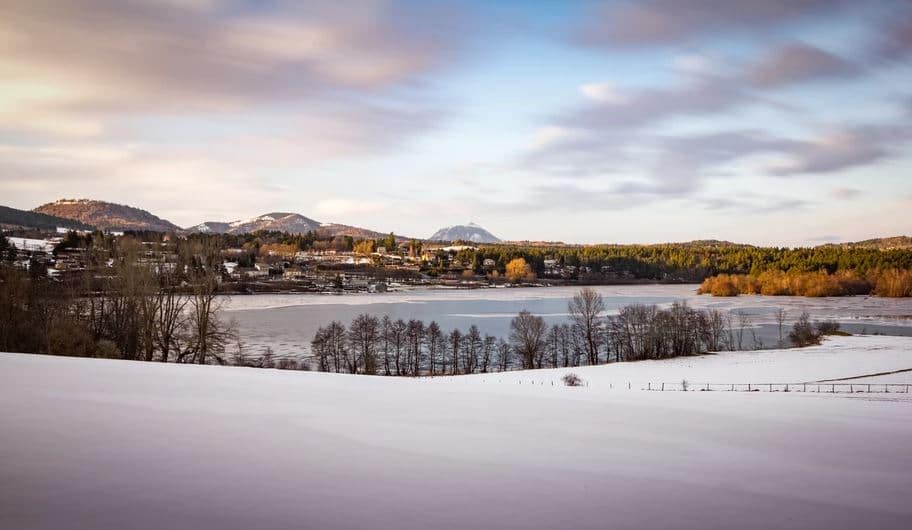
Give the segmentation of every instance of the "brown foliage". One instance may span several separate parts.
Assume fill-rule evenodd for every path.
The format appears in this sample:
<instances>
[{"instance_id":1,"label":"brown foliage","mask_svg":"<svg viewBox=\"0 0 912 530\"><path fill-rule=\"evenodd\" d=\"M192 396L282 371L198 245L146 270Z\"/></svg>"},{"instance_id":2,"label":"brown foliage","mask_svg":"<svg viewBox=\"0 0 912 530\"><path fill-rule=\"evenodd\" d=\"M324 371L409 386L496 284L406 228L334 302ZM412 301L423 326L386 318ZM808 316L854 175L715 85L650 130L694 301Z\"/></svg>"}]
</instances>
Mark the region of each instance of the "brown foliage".
<instances>
[{"instance_id":1,"label":"brown foliage","mask_svg":"<svg viewBox=\"0 0 912 530\"><path fill-rule=\"evenodd\" d=\"M522 281L532 281L535 277L531 270L530 266L526 261L526 260L520 257L512 260L506 265L506 276L509 281L514 283Z\"/></svg>"},{"instance_id":2,"label":"brown foliage","mask_svg":"<svg viewBox=\"0 0 912 530\"><path fill-rule=\"evenodd\" d=\"M810 272L796 272L766 271L756 276L748 275L730 275L722 274L705 279L698 290L698 294L711 294L715 296L736 296L740 294L759 294L771 296L801 296L814 297L860 295L873 294L886 297L912 297L912 271L904 270L873 271L865 276L852 271L841 271L831 274L824 271Z\"/></svg>"}]
</instances>

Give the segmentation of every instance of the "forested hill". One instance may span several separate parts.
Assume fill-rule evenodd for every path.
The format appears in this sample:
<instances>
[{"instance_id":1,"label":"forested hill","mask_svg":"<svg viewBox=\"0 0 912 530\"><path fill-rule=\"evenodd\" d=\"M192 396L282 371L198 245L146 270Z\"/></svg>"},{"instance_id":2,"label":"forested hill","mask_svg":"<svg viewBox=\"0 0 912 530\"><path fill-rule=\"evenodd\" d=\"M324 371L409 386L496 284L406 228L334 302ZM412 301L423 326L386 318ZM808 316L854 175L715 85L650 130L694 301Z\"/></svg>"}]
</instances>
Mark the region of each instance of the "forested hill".
<instances>
[{"instance_id":1,"label":"forested hill","mask_svg":"<svg viewBox=\"0 0 912 530\"><path fill-rule=\"evenodd\" d=\"M757 274L772 270L795 272L824 271L828 273L851 270L863 274L869 271L893 269L912 270L912 248L897 248L882 250L875 248L828 245L809 248L791 248L759 247L711 241L707 242L675 243L652 245L613 245L533 247L502 245L481 246L472 256L464 256L482 263L486 259L492 259L499 264L520 256L529 263L533 272L540 274L546 271L546 264L559 267L584 267L593 274L604 273L622 274L639 279L698 281L717 274Z\"/></svg>"},{"instance_id":2,"label":"forested hill","mask_svg":"<svg viewBox=\"0 0 912 530\"><path fill-rule=\"evenodd\" d=\"M884 250L893 249L908 249L912 248L912 237L906 236L897 236L893 237L881 238L839 244L840 246L854 248L867 248Z\"/></svg>"},{"instance_id":3,"label":"forested hill","mask_svg":"<svg viewBox=\"0 0 912 530\"><path fill-rule=\"evenodd\" d=\"M94 228L87 224L73 220L31 211L21 210L4 206L0 206L0 226L9 227L25 228L41 230L48 230L52 231L59 227L81 230L90 230Z\"/></svg>"},{"instance_id":4,"label":"forested hill","mask_svg":"<svg viewBox=\"0 0 912 530\"><path fill-rule=\"evenodd\" d=\"M90 224L104 230L149 230L165 232L180 231L179 227L144 210L125 205L86 199L62 199L38 207L34 211L38 213L42 213Z\"/></svg>"}]
</instances>

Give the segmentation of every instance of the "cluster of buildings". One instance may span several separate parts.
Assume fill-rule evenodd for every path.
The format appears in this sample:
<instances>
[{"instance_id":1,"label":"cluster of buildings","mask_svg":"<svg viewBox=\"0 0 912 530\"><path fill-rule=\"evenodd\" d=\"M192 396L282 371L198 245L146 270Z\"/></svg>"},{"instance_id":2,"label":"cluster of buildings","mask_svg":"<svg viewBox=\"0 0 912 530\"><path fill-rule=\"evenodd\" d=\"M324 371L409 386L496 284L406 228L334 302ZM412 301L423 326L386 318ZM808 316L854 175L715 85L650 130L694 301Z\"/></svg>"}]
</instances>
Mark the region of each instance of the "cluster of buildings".
<instances>
[{"instance_id":1,"label":"cluster of buildings","mask_svg":"<svg viewBox=\"0 0 912 530\"><path fill-rule=\"evenodd\" d=\"M328 250L270 250L271 245L255 248L228 248L221 251L222 282L232 289L242 292L273 291L384 291L390 286L435 284L470 287L486 285L488 281L484 275L476 275L477 268L488 274L496 272L497 264L493 259L466 263L476 247L469 245L437 245L425 242L418 250L406 243L392 249L378 248L369 254L350 251ZM61 229L57 233L42 239L7 237L15 250L15 265L24 268L39 264L53 277L59 277L91 268L101 274L103 269L115 266L115 260L103 251L94 248L90 257L86 249L60 246L68 231ZM142 242L135 255L136 261L156 272L174 272L179 262L176 243L169 238L162 242ZM554 278L563 278L576 272L572 268L558 266L555 260L546 260L547 272ZM117 239L118 234L106 234Z\"/></svg>"}]
</instances>

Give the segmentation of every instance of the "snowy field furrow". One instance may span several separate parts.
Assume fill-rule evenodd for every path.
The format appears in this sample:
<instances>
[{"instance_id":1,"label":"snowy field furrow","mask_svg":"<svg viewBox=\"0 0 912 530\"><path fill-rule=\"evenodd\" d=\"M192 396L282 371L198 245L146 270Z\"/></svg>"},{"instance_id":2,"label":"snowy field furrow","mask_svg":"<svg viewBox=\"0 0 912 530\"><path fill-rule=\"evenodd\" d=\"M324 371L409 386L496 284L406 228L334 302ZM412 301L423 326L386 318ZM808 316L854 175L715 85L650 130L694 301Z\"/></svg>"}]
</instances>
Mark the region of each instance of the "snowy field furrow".
<instances>
[{"instance_id":1,"label":"snowy field furrow","mask_svg":"<svg viewBox=\"0 0 912 530\"><path fill-rule=\"evenodd\" d=\"M406 379L5 354L0 356L0 528L135 529L187 528L430 529L681 528L686 529L849 528L906 529L912 517L912 451L912 402L898 396L707 392L649 392L606 389L605 382L628 380L758 381L771 379L813 380L882 371L910 363L910 338L846 337L806 350L722 354L696 358L572 369L591 382L588 388L519 384L519 378L542 379L546 371L429 379Z\"/></svg>"}]
</instances>

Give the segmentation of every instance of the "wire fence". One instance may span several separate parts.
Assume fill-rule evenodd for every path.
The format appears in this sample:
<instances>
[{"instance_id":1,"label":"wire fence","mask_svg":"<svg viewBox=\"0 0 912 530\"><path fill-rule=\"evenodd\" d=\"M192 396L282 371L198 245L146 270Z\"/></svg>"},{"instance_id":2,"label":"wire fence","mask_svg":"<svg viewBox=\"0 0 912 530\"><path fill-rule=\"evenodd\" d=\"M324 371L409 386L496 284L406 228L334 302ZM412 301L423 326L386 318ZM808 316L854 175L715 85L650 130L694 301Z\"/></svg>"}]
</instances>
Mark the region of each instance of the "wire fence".
<instances>
[{"instance_id":1,"label":"wire fence","mask_svg":"<svg viewBox=\"0 0 912 530\"><path fill-rule=\"evenodd\" d=\"M827 393L900 393L909 394L912 384L894 383L690 383L682 381L677 383L647 383L644 390L653 391L717 391L740 392L794 392Z\"/></svg>"}]
</instances>

